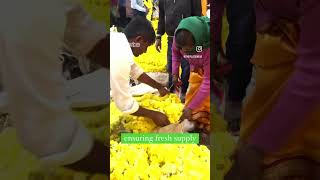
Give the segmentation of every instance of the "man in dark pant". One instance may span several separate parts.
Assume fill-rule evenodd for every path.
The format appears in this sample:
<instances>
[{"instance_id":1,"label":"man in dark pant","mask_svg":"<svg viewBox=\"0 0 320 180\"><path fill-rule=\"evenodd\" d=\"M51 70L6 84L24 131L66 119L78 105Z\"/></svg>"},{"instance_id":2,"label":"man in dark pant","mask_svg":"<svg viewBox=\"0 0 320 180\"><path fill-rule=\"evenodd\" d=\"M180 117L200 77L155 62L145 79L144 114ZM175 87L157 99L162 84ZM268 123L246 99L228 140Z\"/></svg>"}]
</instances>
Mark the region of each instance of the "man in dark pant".
<instances>
[{"instance_id":1,"label":"man in dark pant","mask_svg":"<svg viewBox=\"0 0 320 180\"><path fill-rule=\"evenodd\" d=\"M158 52L160 52L161 48L161 36L166 33L168 36L168 41L167 64L167 68L169 76L168 85L171 92L174 92L174 87L172 87L172 48L173 38L175 30L179 24L182 19L192 16L201 16L201 1L199 0L159 0L159 16L157 36L155 45ZM182 60L181 67L182 71L181 78L182 84L181 88L180 97L181 101L184 102L186 93L189 85L188 81L189 79L190 69L189 64L186 60Z\"/></svg>"},{"instance_id":2,"label":"man in dark pant","mask_svg":"<svg viewBox=\"0 0 320 180\"><path fill-rule=\"evenodd\" d=\"M125 28L128 23L130 22L130 18L127 17L126 10L126 0L119 0L118 7L120 17L119 19L120 23L119 21L121 27L124 28Z\"/></svg>"},{"instance_id":3,"label":"man in dark pant","mask_svg":"<svg viewBox=\"0 0 320 180\"><path fill-rule=\"evenodd\" d=\"M240 1L236 0L227 0L225 5L225 0L217 0L214 12L217 19L217 27L216 42L220 43L215 47L219 48L217 50L221 49L221 25L222 21L221 19L224 6L226 5L228 23L229 23L229 33L226 45L226 57L233 67L227 77L228 85L228 91L225 110L225 118L229 124L229 129L233 132L239 131L240 127L241 106L243 100L246 95L246 89L251 79L252 69L252 65L250 61L254 51L256 38L255 19L255 5L254 0L244 0ZM224 53L220 51L222 58Z\"/></svg>"}]
</instances>

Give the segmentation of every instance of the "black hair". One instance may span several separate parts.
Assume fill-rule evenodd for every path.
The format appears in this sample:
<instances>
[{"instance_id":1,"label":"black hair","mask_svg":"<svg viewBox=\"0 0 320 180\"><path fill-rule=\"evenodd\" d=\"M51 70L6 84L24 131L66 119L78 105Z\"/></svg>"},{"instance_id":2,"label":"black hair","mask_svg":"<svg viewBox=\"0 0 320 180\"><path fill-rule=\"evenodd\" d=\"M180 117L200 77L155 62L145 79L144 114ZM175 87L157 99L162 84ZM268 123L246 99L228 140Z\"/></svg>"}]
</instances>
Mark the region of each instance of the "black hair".
<instances>
[{"instance_id":1,"label":"black hair","mask_svg":"<svg viewBox=\"0 0 320 180\"><path fill-rule=\"evenodd\" d=\"M177 31L175 35L175 40L178 45L183 46L187 45L189 40L191 39L193 42L194 44L195 42L194 38L192 34L192 33L187 30L182 29L178 31Z\"/></svg>"},{"instance_id":2,"label":"black hair","mask_svg":"<svg viewBox=\"0 0 320 180\"><path fill-rule=\"evenodd\" d=\"M152 44L154 44L155 40L156 37L155 32L150 21L149 21L144 17L140 16L136 16L135 18L130 21L130 22L123 31L127 38L128 39L134 38L140 36L142 36L147 43Z\"/></svg>"}]
</instances>

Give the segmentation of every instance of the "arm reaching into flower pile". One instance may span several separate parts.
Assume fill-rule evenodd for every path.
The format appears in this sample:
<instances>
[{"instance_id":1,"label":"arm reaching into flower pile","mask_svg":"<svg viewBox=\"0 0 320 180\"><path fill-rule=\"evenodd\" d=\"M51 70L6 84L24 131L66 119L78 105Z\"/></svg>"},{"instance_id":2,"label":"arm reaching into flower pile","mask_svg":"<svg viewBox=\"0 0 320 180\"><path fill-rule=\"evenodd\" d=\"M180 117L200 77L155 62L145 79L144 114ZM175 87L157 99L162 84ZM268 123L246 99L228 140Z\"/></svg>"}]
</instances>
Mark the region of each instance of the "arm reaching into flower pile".
<instances>
[{"instance_id":1,"label":"arm reaching into flower pile","mask_svg":"<svg viewBox=\"0 0 320 180\"><path fill-rule=\"evenodd\" d=\"M139 81L143 83L147 84L152 87L158 90L160 94L161 98L162 97L166 95L170 93L169 92L166 88L156 81L149 76L145 73L144 73L138 78L138 82Z\"/></svg>"}]
</instances>

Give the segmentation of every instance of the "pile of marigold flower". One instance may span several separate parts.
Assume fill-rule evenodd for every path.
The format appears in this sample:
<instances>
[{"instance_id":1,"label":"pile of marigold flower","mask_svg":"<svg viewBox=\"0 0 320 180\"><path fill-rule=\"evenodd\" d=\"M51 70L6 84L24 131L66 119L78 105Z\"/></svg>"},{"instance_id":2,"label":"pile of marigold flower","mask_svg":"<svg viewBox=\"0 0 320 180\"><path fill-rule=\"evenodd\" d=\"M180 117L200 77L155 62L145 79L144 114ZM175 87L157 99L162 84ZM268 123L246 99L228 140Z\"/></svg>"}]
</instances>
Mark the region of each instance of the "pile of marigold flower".
<instances>
[{"instance_id":1,"label":"pile of marigold flower","mask_svg":"<svg viewBox=\"0 0 320 180\"><path fill-rule=\"evenodd\" d=\"M122 144L115 141L111 141L111 162L110 166L111 170L110 179L113 180L137 179L146 180L153 179L170 180L193 179L210 180L210 151L206 146L191 144L178 145L174 144L163 144L159 145L155 144L147 145Z\"/></svg>"}]
</instances>

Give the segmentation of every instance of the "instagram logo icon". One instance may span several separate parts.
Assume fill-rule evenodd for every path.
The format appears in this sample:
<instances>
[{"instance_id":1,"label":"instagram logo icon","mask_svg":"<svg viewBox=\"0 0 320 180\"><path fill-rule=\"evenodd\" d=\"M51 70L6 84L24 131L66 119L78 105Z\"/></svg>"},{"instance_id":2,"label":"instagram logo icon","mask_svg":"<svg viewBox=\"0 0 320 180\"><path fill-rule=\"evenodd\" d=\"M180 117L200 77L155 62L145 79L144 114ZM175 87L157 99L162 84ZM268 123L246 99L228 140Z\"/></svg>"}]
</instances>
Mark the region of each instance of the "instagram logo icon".
<instances>
[{"instance_id":1,"label":"instagram logo icon","mask_svg":"<svg viewBox=\"0 0 320 180\"><path fill-rule=\"evenodd\" d=\"M196 52L200 53L201 51L202 53L202 46L196 46Z\"/></svg>"}]
</instances>

